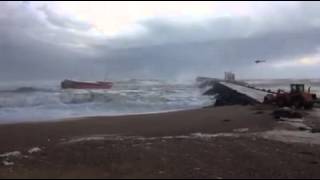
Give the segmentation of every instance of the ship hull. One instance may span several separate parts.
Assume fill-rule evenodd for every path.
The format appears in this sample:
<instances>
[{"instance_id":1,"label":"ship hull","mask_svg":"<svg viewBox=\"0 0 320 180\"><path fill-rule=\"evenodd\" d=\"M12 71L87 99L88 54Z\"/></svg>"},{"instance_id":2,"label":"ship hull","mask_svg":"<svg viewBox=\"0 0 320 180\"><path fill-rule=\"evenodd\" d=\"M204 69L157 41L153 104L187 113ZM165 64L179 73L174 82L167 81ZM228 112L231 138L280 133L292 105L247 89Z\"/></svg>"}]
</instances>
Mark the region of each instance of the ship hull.
<instances>
[{"instance_id":1,"label":"ship hull","mask_svg":"<svg viewBox=\"0 0 320 180\"><path fill-rule=\"evenodd\" d=\"M112 88L113 83L111 82L100 81L96 82L84 82L68 80L64 80L61 84L61 88L64 89L108 89Z\"/></svg>"}]
</instances>

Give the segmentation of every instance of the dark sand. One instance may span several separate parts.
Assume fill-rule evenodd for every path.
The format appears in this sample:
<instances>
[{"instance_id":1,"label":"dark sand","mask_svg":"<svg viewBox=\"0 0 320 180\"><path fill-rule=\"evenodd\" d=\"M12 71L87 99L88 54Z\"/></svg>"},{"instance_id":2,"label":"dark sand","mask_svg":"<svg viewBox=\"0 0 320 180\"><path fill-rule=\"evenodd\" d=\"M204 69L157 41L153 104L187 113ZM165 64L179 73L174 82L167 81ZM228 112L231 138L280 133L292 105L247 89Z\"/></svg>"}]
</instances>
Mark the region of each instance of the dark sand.
<instances>
[{"instance_id":1,"label":"dark sand","mask_svg":"<svg viewBox=\"0 0 320 180\"><path fill-rule=\"evenodd\" d=\"M288 143L265 139L257 136L247 135L272 130L278 125L271 115L272 108L257 106L227 106L221 107L168 113L114 117L91 117L74 120L66 120L59 122L0 125L0 154L19 150L23 156L4 158L0 158L1 161L13 162L13 165L0 165L0 178L320 178L320 146L300 143ZM34 147L39 147L43 150L29 155L28 150Z\"/></svg>"}]
</instances>

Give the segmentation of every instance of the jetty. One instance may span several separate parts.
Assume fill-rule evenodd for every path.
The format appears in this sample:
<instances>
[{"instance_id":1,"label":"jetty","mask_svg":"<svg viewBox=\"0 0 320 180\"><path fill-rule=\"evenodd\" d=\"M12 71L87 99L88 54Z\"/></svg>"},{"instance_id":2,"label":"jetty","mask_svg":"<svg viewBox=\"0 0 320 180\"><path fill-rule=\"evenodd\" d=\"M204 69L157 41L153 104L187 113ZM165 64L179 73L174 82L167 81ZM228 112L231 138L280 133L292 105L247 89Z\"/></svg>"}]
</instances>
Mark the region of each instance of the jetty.
<instances>
[{"instance_id":1,"label":"jetty","mask_svg":"<svg viewBox=\"0 0 320 180\"><path fill-rule=\"evenodd\" d=\"M223 79L204 77L198 77L196 80L200 88L204 88L208 89L204 93L204 95L212 95L216 96L215 106L230 105L234 105L238 104L243 105L251 105L263 103L264 98L267 94L276 93L270 90L262 89L253 86L245 82L236 80L234 74L229 72L225 72L225 78Z\"/></svg>"}]
</instances>

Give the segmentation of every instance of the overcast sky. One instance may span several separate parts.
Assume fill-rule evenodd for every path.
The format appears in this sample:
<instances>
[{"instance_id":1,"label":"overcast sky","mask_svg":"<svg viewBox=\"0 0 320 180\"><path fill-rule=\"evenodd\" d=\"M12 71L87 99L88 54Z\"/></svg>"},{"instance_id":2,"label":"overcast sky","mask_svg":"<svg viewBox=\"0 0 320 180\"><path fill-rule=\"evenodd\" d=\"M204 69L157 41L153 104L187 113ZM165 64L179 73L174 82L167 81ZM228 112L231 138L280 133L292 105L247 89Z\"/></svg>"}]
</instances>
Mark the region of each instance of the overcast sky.
<instances>
[{"instance_id":1,"label":"overcast sky","mask_svg":"<svg viewBox=\"0 0 320 180\"><path fill-rule=\"evenodd\" d=\"M319 48L320 44L320 3L316 2L183 2L112 2L0 2L0 80L4 81L21 80L48 80L70 78L88 80L103 79L106 74L112 79L147 78L178 80L192 79L198 76L222 77L224 71L233 71L241 78L319 78L320 60ZM253 62L259 58L268 62L259 64Z\"/></svg>"}]
</instances>

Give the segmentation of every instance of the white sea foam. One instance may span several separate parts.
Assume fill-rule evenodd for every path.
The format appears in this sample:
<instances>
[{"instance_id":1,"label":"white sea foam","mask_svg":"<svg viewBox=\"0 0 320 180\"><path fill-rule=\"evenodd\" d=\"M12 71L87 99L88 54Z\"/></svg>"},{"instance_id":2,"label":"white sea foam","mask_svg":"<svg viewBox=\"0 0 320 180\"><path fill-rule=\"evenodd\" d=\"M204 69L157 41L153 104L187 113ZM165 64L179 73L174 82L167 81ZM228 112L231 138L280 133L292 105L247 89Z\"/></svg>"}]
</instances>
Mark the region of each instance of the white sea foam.
<instances>
[{"instance_id":1,"label":"white sea foam","mask_svg":"<svg viewBox=\"0 0 320 180\"><path fill-rule=\"evenodd\" d=\"M216 133L212 134L200 133L195 133L190 135L192 136L190 137L195 138L205 138L207 139L221 137L239 137L240 135L236 133Z\"/></svg>"},{"instance_id":2,"label":"white sea foam","mask_svg":"<svg viewBox=\"0 0 320 180\"><path fill-rule=\"evenodd\" d=\"M0 123L10 123L30 121L55 120L56 119L89 116L112 116L134 114L140 114L172 111L197 108L209 105L213 102L210 97L202 96L201 92L195 85L189 84L171 84L160 81L150 80L131 80L123 82L115 82L114 87L109 90L60 90L58 81L54 85L46 83L42 86L33 84L29 85L24 83L24 88L14 86L14 88L9 86L0 88Z\"/></svg>"},{"instance_id":3,"label":"white sea foam","mask_svg":"<svg viewBox=\"0 0 320 180\"><path fill-rule=\"evenodd\" d=\"M14 164L14 162L10 162L10 161L5 160L1 162L3 163L2 164L5 166L13 166Z\"/></svg>"},{"instance_id":4,"label":"white sea foam","mask_svg":"<svg viewBox=\"0 0 320 180\"><path fill-rule=\"evenodd\" d=\"M146 142L147 141L164 140L195 139L206 140L221 137L239 137L244 134L242 133L215 133L211 134L203 133L194 133L187 135L167 136L152 137L134 136L113 135L112 134L100 135L95 135L80 137L75 137L68 140L63 140L61 144L71 144L83 142L96 141L119 141L130 140Z\"/></svg>"},{"instance_id":5,"label":"white sea foam","mask_svg":"<svg viewBox=\"0 0 320 180\"><path fill-rule=\"evenodd\" d=\"M320 134L318 133L312 133L305 131L301 131L283 130L272 130L270 131L264 132L259 134L259 136L264 138L288 143L298 143L311 144L315 144L319 145L320 143Z\"/></svg>"},{"instance_id":6,"label":"white sea foam","mask_svg":"<svg viewBox=\"0 0 320 180\"><path fill-rule=\"evenodd\" d=\"M250 130L247 128L238 128L240 129L235 129L232 131L242 133L247 132Z\"/></svg>"},{"instance_id":7,"label":"white sea foam","mask_svg":"<svg viewBox=\"0 0 320 180\"><path fill-rule=\"evenodd\" d=\"M0 158L15 157L21 156L21 152L19 151L11 151L13 152L9 152L1 154L0 153Z\"/></svg>"},{"instance_id":8,"label":"white sea foam","mask_svg":"<svg viewBox=\"0 0 320 180\"><path fill-rule=\"evenodd\" d=\"M41 148L38 147L34 147L28 150L29 155L30 154L36 153L42 151Z\"/></svg>"}]
</instances>

